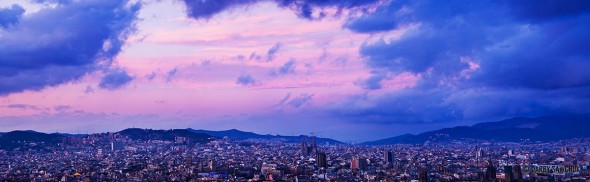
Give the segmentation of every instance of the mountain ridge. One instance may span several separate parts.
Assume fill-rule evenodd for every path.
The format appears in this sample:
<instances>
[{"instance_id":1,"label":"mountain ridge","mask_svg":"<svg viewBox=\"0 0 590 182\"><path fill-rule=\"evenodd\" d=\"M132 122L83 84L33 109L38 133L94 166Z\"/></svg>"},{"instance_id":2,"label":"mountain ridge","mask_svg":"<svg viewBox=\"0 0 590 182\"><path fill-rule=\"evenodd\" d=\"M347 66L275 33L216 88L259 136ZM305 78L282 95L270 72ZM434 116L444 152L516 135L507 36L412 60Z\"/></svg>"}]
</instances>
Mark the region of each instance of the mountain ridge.
<instances>
[{"instance_id":1,"label":"mountain ridge","mask_svg":"<svg viewBox=\"0 0 590 182\"><path fill-rule=\"evenodd\" d=\"M37 143L56 146L58 143L62 142L62 139L66 137L62 135L54 133L50 134L28 130L17 130L13 131L7 132L0 135L0 149L11 149L28 146L34 147L33 148L37 147ZM31 143L35 143L35 145L31 146Z\"/></svg>"},{"instance_id":2,"label":"mountain ridge","mask_svg":"<svg viewBox=\"0 0 590 182\"><path fill-rule=\"evenodd\" d=\"M378 140L363 142L362 145L379 145L402 144L423 144L428 141L439 141L468 139L498 141L511 142L516 142L525 140L538 141L553 141L574 138L585 138L590 137L590 127L587 127L587 124L590 120L590 116L584 115L575 115L573 116L547 116L530 118L528 117L515 117L499 121L478 123L471 126L459 126L429 131L414 135L412 134L406 134Z\"/></svg>"},{"instance_id":3,"label":"mountain ridge","mask_svg":"<svg viewBox=\"0 0 590 182\"><path fill-rule=\"evenodd\" d=\"M160 130L148 129L132 128L128 128L115 133L117 133L135 140L159 140L174 141L176 137L183 137L190 138L193 142L204 143L211 141L215 137L207 134L201 133L195 133L190 131L186 129L180 129Z\"/></svg>"},{"instance_id":4,"label":"mountain ridge","mask_svg":"<svg viewBox=\"0 0 590 182\"><path fill-rule=\"evenodd\" d=\"M220 137L227 137L231 139L237 140L258 139L280 139L287 143L297 143L302 142L303 139L307 139L307 142L311 142L309 136L305 135L293 136L273 135L267 134L266 135L243 131L235 129L223 130L217 131L198 129L186 128L189 130L195 132L200 132L208 134L213 136ZM331 144L345 144L342 142L334 139L328 138L316 137L316 143L325 143L327 142Z\"/></svg>"}]
</instances>

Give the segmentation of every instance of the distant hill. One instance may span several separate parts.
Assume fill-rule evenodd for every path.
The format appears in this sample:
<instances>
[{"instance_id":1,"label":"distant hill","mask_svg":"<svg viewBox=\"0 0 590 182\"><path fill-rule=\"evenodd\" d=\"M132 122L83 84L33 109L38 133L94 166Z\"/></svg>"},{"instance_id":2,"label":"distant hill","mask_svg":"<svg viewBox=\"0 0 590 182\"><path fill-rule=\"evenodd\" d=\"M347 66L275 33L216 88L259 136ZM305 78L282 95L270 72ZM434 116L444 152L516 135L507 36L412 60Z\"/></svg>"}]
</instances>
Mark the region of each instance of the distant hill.
<instances>
[{"instance_id":1,"label":"distant hill","mask_svg":"<svg viewBox=\"0 0 590 182\"><path fill-rule=\"evenodd\" d=\"M117 133L135 140L156 140L173 141L177 137L186 137L190 138L193 142L204 143L211 141L215 137L208 134L202 133L197 133L184 129L159 130L134 128L130 128L117 132Z\"/></svg>"},{"instance_id":2,"label":"distant hill","mask_svg":"<svg viewBox=\"0 0 590 182\"><path fill-rule=\"evenodd\" d=\"M370 145L407 144L422 144L428 141L441 141L467 139L486 140L516 142L521 141L526 139L534 141L551 141L574 138L585 138L590 137L590 116L552 116L532 118L518 117L495 122L489 122L481 123L471 126L463 126L441 129L422 133L417 135L407 134L375 141L366 142L361 144Z\"/></svg>"},{"instance_id":3,"label":"distant hill","mask_svg":"<svg viewBox=\"0 0 590 182\"><path fill-rule=\"evenodd\" d=\"M76 134L60 133L56 133L62 135L65 137L72 138L85 138L89 136L88 134Z\"/></svg>"},{"instance_id":4,"label":"distant hill","mask_svg":"<svg viewBox=\"0 0 590 182\"><path fill-rule=\"evenodd\" d=\"M0 149L11 149L21 147L32 147L53 146L57 146L58 143L62 142L64 136L60 134L50 134L42 133L34 131L26 130L28 131L13 131L5 133L0 136Z\"/></svg>"},{"instance_id":5,"label":"distant hill","mask_svg":"<svg viewBox=\"0 0 590 182\"><path fill-rule=\"evenodd\" d=\"M227 136L229 138L235 140L259 139L280 139L287 143L301 143L304 138L309 136L302 135L298 136L293 136L271 135L263 135L250 132L247 132L234 129L228 130L219 131L201 130L197 130L189 128L187 130L197 133L203 133L222 138ZM319 144L323 144L327 142L331 144L344 144L341 142L333 139L317 137L315 141ZM307 137L307 142L309 143L311 139Z\"/></svg>"}]
</instances>

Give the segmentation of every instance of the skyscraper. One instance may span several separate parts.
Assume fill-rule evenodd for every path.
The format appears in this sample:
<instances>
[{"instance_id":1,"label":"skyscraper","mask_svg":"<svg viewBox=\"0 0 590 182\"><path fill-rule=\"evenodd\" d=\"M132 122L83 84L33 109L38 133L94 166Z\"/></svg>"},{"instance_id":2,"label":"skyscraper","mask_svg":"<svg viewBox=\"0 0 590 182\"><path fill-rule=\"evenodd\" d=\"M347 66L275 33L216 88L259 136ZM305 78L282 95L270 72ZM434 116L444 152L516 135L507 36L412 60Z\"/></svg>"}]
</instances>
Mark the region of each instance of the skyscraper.
<instances>
[{"instance_id":1,"label":"skyscraper","mask_svg":"<svg viewBox=\"0 0 590 182\"><path fill-rule=\"evenodd\" d=\"M301 147L301 151L303 155L307 155L308 151L307 142L306 144L306 140L305 136L302 140Z\"/></svg>"},{"instance_id":2,"label":"skyscraper","mask_svg":"<svg viewBox=\"0 0 590 182\"><path fill-rule=\"evenodd\" d=\"M125 147L123 143L119 142L111 142L111 151L123 150Z\"/></svg>"},{"instance_id":3,"label":"skyscraper","mask_svg":"<svg viewBox=\"0 0 590 182\"><path fill-rule=\"evenodd\" d=\"M384 151L384 161L387 163L392 163L393 161L393 153L390 151Z\"/></svg>"},{"instance_id":4,"label":"skyscraper","mask_svg":"<svg viewBox=\"0 0 590 182\"><path fill-rule=\"evenodd\" d=\"M504 166L505 181L507 182L511 182L514 181L514 177L513 170L512 166Z\"/></svg>"},{"instance_id":5,"label":"skyscraper","mask_svg":"<svg viewBox=\"0 0 590 182\"><path fill-rule=\"evenodd\" d=\"M313 132L312 134L312 136L311 141L312 139L311 143L312 142L311 144L312 150L316 151L317 149L317 145L316 138Z\"/></svg>"},{"instance_id":6,"label":"skyscraper","mask_svg":"<svg viewBox=\"0 0 590 182\"><path fill-rule=\"evenodd\" d=\"M324 167L322 168L327 168L326 153L322 152L318 152L316 156L316 162L317 166L321 168Z\"/></svg>"},{"instance_id":7,"label":"skyscraper","mask_svg":"<svg viewBox=\"0 0 590 182\"><path fill-rule=\"evenodd\" d=\"M364 171L367 170L367 166L368 164L367 159L361 158L359 158L359 169Z\"/></svg>"},{"instance_id":8,"label":"skyscraper","mask_svg":"<svg viewBox=\"0 0 590 182\"><path fill-rule=\"evenodd\" d=\"M494 167L491 160L489 160L488 165L486 169L485 177L485 181L496 181L496 167Z\"/></svg>"},{"instance_id":9,"label":"skyscraper","mask_svg":"<svg viewBox=\"0 0 590 182\"><path fill-rule=\"evenodd\" d=\"M356 157L352 159L351 164L351 169L356 169L363 170L363 171L367 169L367 160L362 158L360 158Z\"/></svg>"},{"instance_id":10,"label":"skyscraper","mask_svg":"<svg viewBox=\"0 0 590 182\"><path fill-rule=\"evenodd\" d=\"M358 158L354 158L351 160L351 164L350 168L354 170L355 169L359 169L359 165L358 162L359 164Z\"/></svg>"},{"instance_id":11,"label":"skyscraper","mask_svg":"<svg viewBox=\"0 0 590 182\"><path fill-rule=\"evenodd\" d=\"M419 182L428 182L428 175L426 169L424 169L420 171L419 174Z\"/></svg>"},{"instance_id":12,"label":"skyscraper","mask_svg":"<svg viewBox=\"0 0 590 182\"><path fill-rule=\"evenodd\" d=\"M516 165L512 167L512 172L514 176L514 180L518 181L522 180L522 171L520 165Z\"/></svg>"}]
</instances>

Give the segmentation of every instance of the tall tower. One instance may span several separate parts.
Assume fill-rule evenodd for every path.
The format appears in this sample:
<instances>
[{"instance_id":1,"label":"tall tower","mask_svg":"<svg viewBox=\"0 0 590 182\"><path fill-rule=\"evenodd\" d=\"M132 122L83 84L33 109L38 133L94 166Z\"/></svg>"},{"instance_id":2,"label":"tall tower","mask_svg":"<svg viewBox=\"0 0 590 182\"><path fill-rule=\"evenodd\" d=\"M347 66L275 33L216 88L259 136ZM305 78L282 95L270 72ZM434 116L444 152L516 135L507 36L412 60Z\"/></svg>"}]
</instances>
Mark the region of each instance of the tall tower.
<instances>
[{"instance_id":1,"label":"tall tower","mask_svg":"<svg viewBox=\"0 0 590 182\"><path fill-rule=\"evenodd\" d=\"M367 169L367 159L356 157L354 157L351 162L351 169L358 169L363 171Z\"/></svg>"},{"instance_id":2,"label":"tall tower","mask_svg":"<svg viewBox=\"0 0 590 182\"><path fill-rule=\"evenodd\" d=\"M311 134L312 140L311 138L312 145L311 143L312 150L317 151L317 146L315 134L314 132L311 132Z\"/></svg>"},{"instance_id":3,"label":"tall tower","mask_svg":"<svg viewBox=\"0 0 590 182\"><path fill-rule=\"evenodd\" d=\"M426 169L422 169L419 173L419 182L428 182L428 176L427 171Z\"/></svg>"},{"instance_id":4,"label":"tall tower","mask_svg":"<svg viewBox=\"0 0 590 182\"><path fill-rule=\"evenodd\" d=\"M513 170L512 166L511 166L507 165L509 166L504 166L505 180L506 182L510 182L514 181L514 177Z\"/></svg>"},{"instance_id":5,"label":"tall tower","mask_svg":"<svg viewBox=\"0 0 590 182\"><path fill-rule=\"evenodd\" d=\"M317 166L320 168L323 167L323 168L327 168L326 153L322 152L317 152L316 159Z\"/></svg>"},{"instance_id":6,"label":"tall tower","mask_svg":"<svg viewBox=\"0 0 590 182\"><path fill-rule=\"evenodd\" d=\"M384 151L384 161L387 163L392 163L393 161L393 153L390 151Z\"/></svg>"},{"instance_id":7,"label":"tall tower","mask_svg":"<svg viewBox=\"0 0 590 182\"><path fill-rule=\"evenodd\" d=\"M516 165L512 167L512 173L515 181L521 181L522 179L522 172L521 167L520 165Z\"/></svg>"},{"instance_id":8,"label":"tall tower","mask_svg":"<svg viewBox=\"0 0 590 182\"><path fill-rule=\"evenodd\" d=\"M355 159L354 157L351 161L351 165L350 168L354 170L355 169L359 169L359 159L355 157Z\"/></svg>"},{"instance_id":9,"label":"tall tower","mask_svg":"<svg viewBox=\"0 0 590 182\"><path fill-rule=\"evenodd\" d=\"M486 169L485 177L486 181L496 181L496 166L495 168L492 162L492 160L489 160L488 165Z\"/></svg>"},{"instance_id":10,"label":"tall tower","mask_svg":"<svg viewBox=\"0 0 590 182\"><path fill-rule=\"evenodd\" d=\"M301 145L301 150L302 154L307 155L308 147L306 142L306 138L304 137L303 137Z\"/></svg>"}]
</instances>

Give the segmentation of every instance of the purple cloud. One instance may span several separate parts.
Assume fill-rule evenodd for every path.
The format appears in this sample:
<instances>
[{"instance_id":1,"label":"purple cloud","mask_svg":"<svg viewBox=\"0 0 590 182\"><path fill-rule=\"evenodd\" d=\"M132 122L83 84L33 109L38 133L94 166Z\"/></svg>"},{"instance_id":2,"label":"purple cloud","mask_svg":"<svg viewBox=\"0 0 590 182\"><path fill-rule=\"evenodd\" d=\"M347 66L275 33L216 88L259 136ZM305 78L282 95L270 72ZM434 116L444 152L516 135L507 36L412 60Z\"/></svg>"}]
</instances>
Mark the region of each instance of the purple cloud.
<instances>
[{"instance_id":1,"label":"purple cloud","mask_svg":"<svg viewBox=\"0 0 590 182\"><path fill-rule=\"evenodd\" d=\"M237 78L236 83L237 84L244 86L248 86L255 85L257 83L255 79L250 75L246 74L242 74L244 75L241 75Z\"/></svg>"},{"instance_id":2,"label":"purple cloud","mask_svg":"<svg viewBox=\"0 0 590 182\"><path fill-rule=\"evenodd\" d=\"M277 53L282 47L283 46L282 43L279 42L277 43L267 51L267 61L271 61L275 59L274 58Z\"/></svg>"},{"instance_id":3,"label":"purple cloud","mask_svg":"<svg viewBox=\"0 0 590 182\"><path fill-rule=\"evenodd\" d=\"M3 28L8 28L12 26L18 22L21 18L25 11L22 7L16 4L15 4L10 7L4 8L0 8L0 27Z\"/></svg>"},{"instance_id":4,"label":"purple cloud","mask_svg":"<svg viewBox=\"0 0 590 182\"><path fill-rule=\"evenodd\" d=\"M178 69L176 68L173 69L167 72L166 77L166 81L168 82L172 81L173 78L174 80L174 76L175 78L178 71Z\"/></svg>"},{"instance_id":5,"label":"purple cloud","mask_svg":"<svg viewBox=\"0 0 590 182\"><path fill-rule=\"evenodd\" d=\"M199 19L208 19L217 14L227 10L231 10L243 6L245 6L260 2L274 2L281 7L294 11L299 17L310 20L317 19L321 19L325 17L326 13L322 11L318 14L314 16L313 11L316 8L320 9L328 7L335 7L340 10L368 5L378 2L378 0L365 0L361 1L353 0L183 0L183 1L187 8L187 15L192 18Z\"/></svg>"},{"instance_id":6,"label":"purple cloud","mask_svg":"<svg viewBox=\"0 0 590 182\"><path fill-rule=\"evenodd\" d=\"M128 75L127 71L123 69L119 68L118 68L108 72L102 79L98 86L101 88L111 90L118 89L126 85L134 79L132 76Z\"/></svg>"},{"instance_id":7,"label":"purple cloud","mask_svg":"<svg viewBox=\"0 0 590 182\"><path fill-rule=\"evenodd\" d=\"M288 74L292 74L295 73L295 65L296 63L294 59L291 59L288 61L276 70L274 70L271 72L271 76L280 76Z\"/></svg>"},{"instance_id":8,"label":"purple cloud","mask_svg":"<svg viewBox=\"0 0 590 182\"><path fill-rule=\"evenodd\" d=\"M140 4L130 4L126 1L112 0L90 0L88 1L75 1L57 6L53 8L44 8L37 12L31 14L17 23L12 25L14 28L4 30L0 39L0 85L0 95L8 94L28 90L39 90L49 86L54 86L78 79L89 73L99 70L104 70L112 65L112 60L120 51L126 39L134 30L133 26Z\"/></svg>"},{"instance_id":9,"label":"purple cloud","mask_svg":"<svg viewBox=\"0 0 590 182\"><path fill-rule=\"evenodd\" d=\"M298 108L307 103L311 101L313 96L313 94L302 94L290 100L287 104L293 107Z\"/></svg>"}]
</instances>

